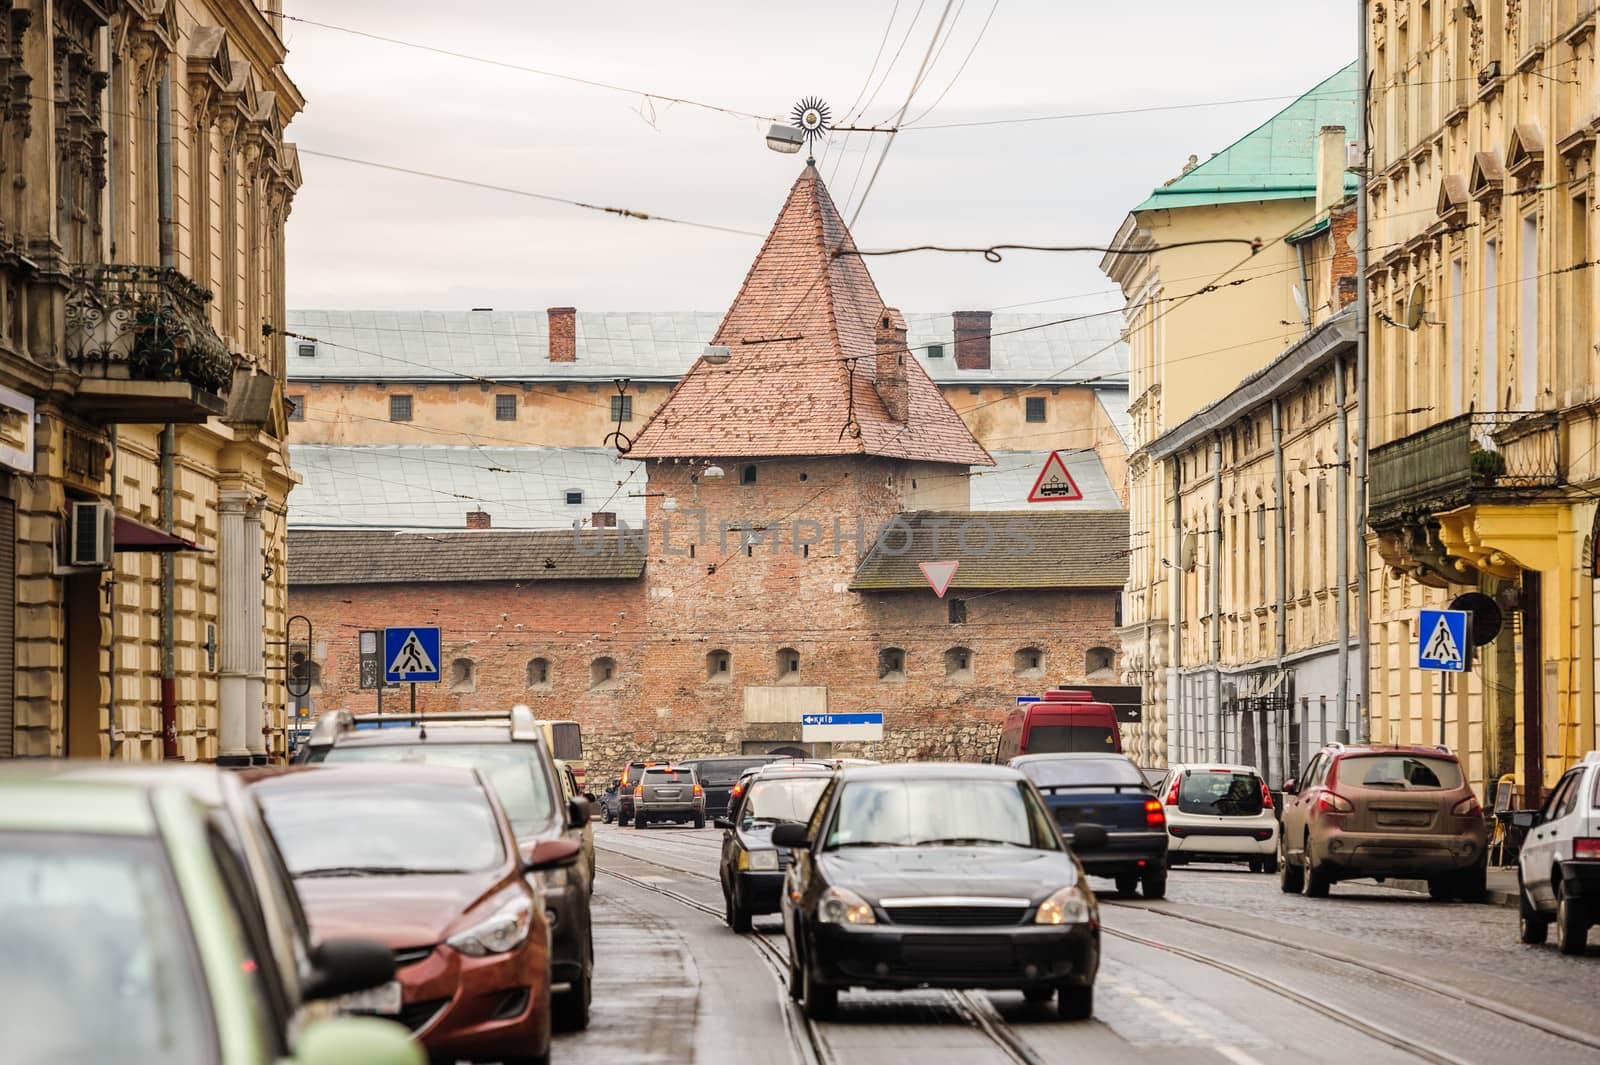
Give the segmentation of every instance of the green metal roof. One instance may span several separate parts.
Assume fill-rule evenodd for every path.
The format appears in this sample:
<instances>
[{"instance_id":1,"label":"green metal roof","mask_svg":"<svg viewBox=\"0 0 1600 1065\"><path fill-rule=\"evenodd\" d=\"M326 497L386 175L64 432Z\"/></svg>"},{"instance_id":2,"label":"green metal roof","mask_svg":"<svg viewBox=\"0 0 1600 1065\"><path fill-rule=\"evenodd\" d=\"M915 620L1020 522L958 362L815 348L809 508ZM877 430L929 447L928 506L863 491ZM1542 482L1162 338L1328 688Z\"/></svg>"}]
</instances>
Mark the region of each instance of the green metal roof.
<instances>
[{"instance_id":1,"label":"green metal roof","mask_svg":"<svg viewBox=\"0 0 1600 1065\"><path fill-rule=\"evenodd\" d=\"M1359 130L1357 68L1353 63L1310 90L1255 130L1167 185L1155 190L1134 212L1277 199L1303 198L1315 195L1317 135L1322 126L1345 126L1350 140L1356 140ZM1346 174L1346 192L1356 191L1356 177Z\"/></svg>"}]
</instances>

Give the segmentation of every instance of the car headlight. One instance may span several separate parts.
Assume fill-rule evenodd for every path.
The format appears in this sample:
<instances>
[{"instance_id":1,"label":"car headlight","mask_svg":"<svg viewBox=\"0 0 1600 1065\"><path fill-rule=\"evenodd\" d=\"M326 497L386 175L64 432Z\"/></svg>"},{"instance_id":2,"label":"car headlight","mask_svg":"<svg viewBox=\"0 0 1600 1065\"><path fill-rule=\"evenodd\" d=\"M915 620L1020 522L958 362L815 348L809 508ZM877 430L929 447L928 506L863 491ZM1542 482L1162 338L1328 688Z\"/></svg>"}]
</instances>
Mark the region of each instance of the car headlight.
<instances>
[{"instance_id":1,"label":"car headlight","mask_svg":"<svg viewBox=\"0 0 1600 1065\"><path fill-rule=\"evenodd\" d=\"M532 909L526 899L518 898L503 907L488 919L447 939L447 944L463 954L479 957L512 951L525 942L531 927Z\"/></svg>"},{"instance_id":2,"label":"car headlight","mask_svg":"<svg viewBox=\"0 0 1600 1065\"><path fill-rule=\"evenodd\" d=\"M859 895L840 887L829 887L822 894L817 907L818 922L857 925L874 925L876 921L872 908Z\"/></svg>"},{"instance_id":3,"label":"car headlight","mask_svg":"<svg viewBox=\"0 0 1600 1065\"><path fill-rule=\"evenodd\" d=\"M1060 890L1041 903L1036 914L1035 923L1045 925L1083 924L1091 922L1094 917L1094 908L1091 897L1080 885L1071 885Z\"/></svg>"},{"instance_id":4,"label":"car headlight","mask_svg":"<svg viewBox=\"0 0 1600 1065\"><path fill-rule=\"evenodd\" d=\"M738 868L742 871L777 871L779 866L777 851L768 849L741 851L738 861Z\"/></svg>"}]
</instances>

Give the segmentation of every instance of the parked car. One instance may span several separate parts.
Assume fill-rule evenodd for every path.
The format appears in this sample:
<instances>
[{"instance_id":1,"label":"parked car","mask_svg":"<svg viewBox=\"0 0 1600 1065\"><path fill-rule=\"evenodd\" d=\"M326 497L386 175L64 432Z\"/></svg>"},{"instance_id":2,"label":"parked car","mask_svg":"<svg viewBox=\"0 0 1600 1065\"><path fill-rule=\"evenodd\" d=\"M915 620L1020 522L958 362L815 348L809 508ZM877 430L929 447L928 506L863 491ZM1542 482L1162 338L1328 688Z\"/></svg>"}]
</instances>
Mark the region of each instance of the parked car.
<instances>
[{"instance_id":1,"label":"parked car","mask_svg":"<svg viewBox=\"0 0 1600 1065\"><path fill-rule=\"evenodd\" d=\"M580 794L589 790L587 779L587 765L583 743L581 724L573 720L541 720L535 721L544 734L547 747L554 759L565 763L572 771Z\"/></svg>"},{"instance_id":2,"label":"parked car","mask_svg":"<svg viewBox=\"0 0 1600 1065\"><path fill-rule=\"evenodd\" d=\"M1018 757L1034 754L1063 753L1119 753L1123 750L1120 729L1113 706L1093 700L1089 692L1076 690L1052 690L1045 693L1040 702L1029 704L1010 713L1003 725L993 760L1004 765Z\"/></svg>"},{"instance_id":3,"label":"parked car","mask_svg":"<svg viewBox=\"0 0 1600 1065\"><path fill-rule=\"evenodd\" d=\"M692 823L696 829L703 828L706 822L706 802L702 785L698 783L693 769L678 765L666 766L659 765L645 768L634 788L633 799L634 828L642 830L652 823L671 821L677 823Z\"/></svg>"},{"instance_id":4,"label":"parked car","mask_svg":"<svg viewBox=\"0 0 1600 1065\"><path fill-rule=\"evenodd\" d=\"M1555 924L1558 949L1564 954L1582 954L1586 949L1589 929L1600 922L1600 752L1590 751L1579 765L1568 770L1549 794L1540 810L1513 814L1514 821L1529 830L1519 855L1520 937L1523 943L1544 943L1550 924Z\"/></svg>"},{"instance_id":5,"label":"parked car","mask_svg":"<svg viewBox=\"0 0 1600 1065\"><path fill-rule=\"evenodd\" d=\"M834 776L832 772L814 769L803 772L756 773L727 817L717 818L715 824L724 830L719 874L725 905L725 919L730 928L741 934L751 931L753 916L779 913L785 871L791 860L791 849L775 847L770 837L774 828L783 822L809 822L821 793Z\"/></svg>"},{"instance_id":6,"label":"parked car","mask_svg":"<svg viewBox=\"0 0 1600 1065\"><path fill-rule=\"evenodd\" d=\"M1246 862L1252 872L1278 873L1278 824L1273 800L1264 778L1252 767L1238 764L1204 763L1171 765L1156 790L1163 803L1169 841L1167 854L1169 867L1192 861L1221 862Z\"/></svg>"},{"instance_id":7,"label":"parked car","mask_svg":"<svg viewBox=\"0 0 1600 1065\"><path fill-rule=\"evenodd\" d=\"M544 842L576 835L588 824L589 808L585 799L565 797L541 727L528 707L518 706L507 712L442 713L396 722L391 714L379 729L377 717L340 711L320 717L307 744L310 763L400 762L451 765L479 769L492 784L509 817L525 860ZM559 1031L587 1028L592 994L593 948L591 910L592 879L583 868L554 865L530 875L541 891L552 932L552 959L555 1026Z\"/></svg>"},{"instance_id":8,"label":"parked car","mask_svg":"<svg viewBox=\"0 0 1600 1065\"><path fill-rule=\"evenodd\" d=\"M619 825L625 826L629 824L633 815L634 790L644 770L651 766L662 764L659 760L647 760L628 762L620 777L613 783L618 789L619 800L616 811L616 818Z\"/></svg>"},{"instance_id":9,"label":"parked car","mask_svg":"<svg viewBox=\"0 0 1600 1065\"><path fill-rule=\"evenodd\" d=\"M435 1060L467 1059L530 1063L548 1060L551 1035L551 974L549 928L540 891L527 872L575 866L581 854L578 843L559 837L540 842L524 862L517 838L486 774L474 769L417 763L296 768L256 779L251 787L285 856L313 926L322 933L353 933L380 939L393 950L398 979L371 992L362 1007L403 1022Z\"/></svg>"},{"instance_id":10,"label":"parked car","mask_svg":"<svg viewBox=\"0 0 1600 1065\"><path fill-rule=\"evenodd\" d=\"M1101 947L1097 903L1074 854L1066 848L1037 790L1022 773L1005 767L926 763L845 769L827 786L808 825L788 822L773 828L772 843L796 851L781 898L789 953L789 991L812 1019L830 1016L842 990L853 987L892 989L925 987L1020 989L1031 1003L1059 997L1059 1013L1078 1020L1090 1016ZM1103 830L1082 828L1077 847L1087 853L1104 840Z\"/></svg>"},{"instance_id":11,"label":"parked car","mask_svg":"<svg viewBox=\"0 0 1600 1065\"><path fill-rule=\"evenodd\" d=\"M595 870L594 845L594 831L589 818L584 818L580 824L574 819L569 818L569 825L566 836L580 843L582 850L582 869L592 892ZM590 804L591 811L596 800L592 795L584 793L571 765L557 758L554 763L563 798L570 807L574 799L581 799Z\"/></svg>"},{"instance_id":12,"label":"parked car","mask_svg":"<svg viewBox=\"0 0 1600 1065\"><path fill-rule=\"evenodd\" d=\"M1487 832L1482 809L1454 754L1445 747L1330 744L1307 764L1299 778L1285 783L1279 853L1281 890L1325 898L1334 882L1356 878L1412 877L1426 879L1432 898L1477 901L1485 895Z\"/></svg>"},{"instance_id":13,"label":"parked car","mask_svg":"<svg viewBox=\"0 0 1600 1065\"><path fill-rule=\"evenodd\" d=\"M1128 756L1117 754L1065 754L1023 756L1012 760L1011 765L1025 774L1039 789L1066 841L1076 849L1076 837L1084 826L1093 825L1105 830L1106 842L1090 854L1079 854L1084 869L1091 875L1114 878L1119 894L1131 895L1141 888L1146 898L1163 898L1167 884L1168 835L1164 805L1148 791L1143 774Z\"/></svg>"},{"instance_id":14,"label":"parked car","mask_svg":"<svg viewBox=\"0 0 1600 1065\"><path fill-rule=\"evenodd\" d=\"M383 985L395 975L394 957L381 943L327 938L310 949L298 979L286 979L270 924L271 888L254 880L258 870L227 836L229 818L191 793L196 780L167 784L153 771L119 775L106 767L82 776L60 763L28 763L0 770L0 1005L5 1060L21 1062L156 1062L177 1065L422 1065L423 1056L402 1026L368 1017L303 1017L299 1002L332 999Z\"/></svg>"},{"instance_id":15,"label":"parked car","mask_svg":"<svg viewBox=\"0 0 1600 1065\"><path fill-rule=\"evenodd\" d=\"M601 821L607 825L618 819L619 815L621 784L620 778L613 778L608 788L598 794L596 802L599 809Z\"/></svg>"},{"instance_id":16,"label":"parked car","mask_svg":"<svg viewBox=\"0 0 1600 1065\"><path fill-rule=\"evenodd\" d=\"M705 793L707 816L713 818L725 816L729 808L729 796L733 786L746 770L754 769L758 770L768 764L780 760L782 756L770 755L742 755L738 756L708 757L686 760L678 764L693 769Z\"/></svg>"}]
</instances>

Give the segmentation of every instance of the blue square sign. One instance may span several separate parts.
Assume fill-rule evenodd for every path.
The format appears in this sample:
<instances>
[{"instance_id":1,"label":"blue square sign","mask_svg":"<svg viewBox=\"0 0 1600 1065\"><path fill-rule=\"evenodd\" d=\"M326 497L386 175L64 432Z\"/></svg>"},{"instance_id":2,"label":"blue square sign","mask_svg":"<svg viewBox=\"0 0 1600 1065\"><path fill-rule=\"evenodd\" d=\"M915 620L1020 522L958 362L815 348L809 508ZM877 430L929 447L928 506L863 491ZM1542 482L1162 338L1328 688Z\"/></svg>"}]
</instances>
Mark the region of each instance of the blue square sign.
<instances>
[{"instance_id":1,"label":"blue square sign","mask_svg":"<svg viewBox=\"0 0 1600 1065\"><path fill-rule=\"evenodd\" d=\"M385 629L384 649L385 679L388 683L421 682L438 682L440 678L440 629L436 627L402 626Z\"/></svg>"},{"instance_id":2,"label":"blue square sign","mask_svg":"<svg viewBox=\"0 0 1600 1065\"><path fill-rule=\"evenodd\" d=\"M1419 613L1418 636L1418 668L1422 670L1465 672L1470 614L1465 611L1423 609Z\"/></svg>"}]
</instances>

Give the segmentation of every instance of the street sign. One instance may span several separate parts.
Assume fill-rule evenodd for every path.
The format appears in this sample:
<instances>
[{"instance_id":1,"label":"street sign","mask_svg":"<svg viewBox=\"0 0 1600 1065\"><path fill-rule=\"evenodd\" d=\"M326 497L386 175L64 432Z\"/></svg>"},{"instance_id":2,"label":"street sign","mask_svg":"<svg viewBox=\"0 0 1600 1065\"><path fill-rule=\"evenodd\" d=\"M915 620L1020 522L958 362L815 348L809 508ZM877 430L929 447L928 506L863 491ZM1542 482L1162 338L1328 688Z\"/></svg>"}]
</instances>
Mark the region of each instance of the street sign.
<instances>
[{"instance_id":1,"label":"street sign","mask_svg":"<svg viewBox=\"0 0 1600 1065\"><path fill-rule=\"evenodd\" d=\"M943 598L959 566L959 560L949 562L924 562L918 563L919 567L938 597Z\"/></svg>"},{"instance_id":2,"label":"street sign","mask_svg":"<svg viewBox=\"0 0 1600 1065\"><path fill-rule=\"evenodd\" d=\"M1059 451L1053 451L1045 463L1028 497L1030 503L1081 501L1084 497L1064 462Z\"/></svg>"},{"instance_id":3,"label":"street sign","mask_svg":"<svg viewBox=\"0 0 1600 1065\"><path fill-rule=\"evenodd\" d=\"M379 630L362 630L359 635L359 657L360 679L359 688L364 689L378 689L383 682L382 677L384 663L380 655L382 634Z\"/></svg>"},{"instance_id":4,"label":"street sign","mask_svg":"<svg viewBox=\"0 0 1600 1065\"><path fill-rule=\"evenodd\" d=\"M879 712L831 713L803 714L801 718L802 730L801 742L875 741L883 739L883 714Z\"/></svg>"},{"instance_id":5,"label":"street sign","mask_svg":"<svg viewBox=\"0 0 1600 1065\"><path fill-rule=\"evenodd\" d=\"M384 678L387 682L439 682L440 630L436 627L406 626L385 629L383 660L386 664Z\"/></svg>"},{"instance_id":6,"label":"street sign","mask_svg":"<svg viewBox=\"0 0 1600 1065\"><path fill-rule=\"evenodd\" d=\"M1041 702L1043 697L1037 696L1018 696L1015 703L1020 706Z\"/></svg>"},{"instance_id":7,"label":"street sign","mask_svg":"<svg viewBox=\"0 0 1600 1065\"><path fill-rule=\"evenodd\" d=\"M1418 636L1418 668L1422 670L1464 672L1466 668L1466 656L1468 644L1468 631L1471 615L1465 611L1423 609L1419 613Z\"/></svg>"}]
</instances>

